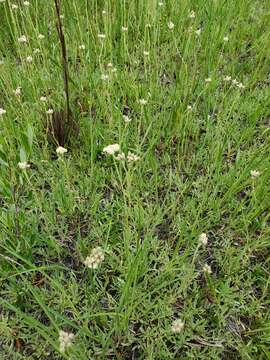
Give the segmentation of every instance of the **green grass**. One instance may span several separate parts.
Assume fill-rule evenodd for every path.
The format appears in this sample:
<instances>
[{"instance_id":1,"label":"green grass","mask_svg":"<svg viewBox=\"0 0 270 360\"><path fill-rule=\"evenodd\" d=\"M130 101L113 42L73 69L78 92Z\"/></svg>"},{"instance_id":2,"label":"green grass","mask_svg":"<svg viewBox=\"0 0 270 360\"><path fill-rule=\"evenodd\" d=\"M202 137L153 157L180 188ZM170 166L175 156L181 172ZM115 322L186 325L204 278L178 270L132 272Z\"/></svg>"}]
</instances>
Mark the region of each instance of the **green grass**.
<instances>
[{"instance_id":1,"label":"green grass","mask_svg":"<svg viewBox=\"0 0 270 360\"><path fill-rule=\"evenodd\" d=\"M61 157L56 155L56 145L46 127L53 117L45 112L52 107L55 112L65 107L59 42L57 36L53 1L30 0L29 7L17 0L18 9L12 9L12 2L7 0L0 7L0 107L7 112L0 116L0 290L0 360L68 359L77 360L100 359L224 359L270 359L269 265L270 235L270 138L269 41L270 3L266 0L164 0L163 7L155 0L113 1L85 0L63 1L63 21L69 59L71 110L80 130L64 145L69 151ZM137 162L121 162L102 152L103 147L117 142L126 155L129 151L141 157ZM105 258L95 271L85 267L84 260L96 246L103 249ZM72 344L63 355L59 351L59 330L75 333ZM181 333L172 333L172 323L179 318L185 323ZM201 233L207 233L208 245L201 247L198 240ZM21 171L18 162L27 162L31 167ZM205 263L211 266L212 274L203 273ZM28 43L17 42L22 35L27 35ZM254 169L261 174L254 179L250 173ZM132 122L125 123L122 115L128 115ZM170 20L175 24L172 30L167 27ZM141 105L139 99L147 99L147 105ZM27 55L34 57L32 62L26 62ZM47 96L47 102L41 102L40 96ZM21 86L21 95L13 94ZM104 74L109 76L109 80L101 80ZM97 34L106 34L104 41ZM46 37L38 39L40 33Z\"/></svg>"}]
</instances>

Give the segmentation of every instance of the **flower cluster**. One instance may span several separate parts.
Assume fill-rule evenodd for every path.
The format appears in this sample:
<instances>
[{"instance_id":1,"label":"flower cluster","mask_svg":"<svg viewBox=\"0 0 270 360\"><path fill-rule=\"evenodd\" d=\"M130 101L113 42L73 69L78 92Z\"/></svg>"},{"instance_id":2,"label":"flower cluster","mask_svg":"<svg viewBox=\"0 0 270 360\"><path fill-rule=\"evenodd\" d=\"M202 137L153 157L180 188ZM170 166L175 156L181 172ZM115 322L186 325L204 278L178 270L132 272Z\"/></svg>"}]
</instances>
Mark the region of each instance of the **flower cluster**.
<instances>
[{"instance_id":1,"label":"flower cluster","mask_svg":"<svg viewBox=\"0 0 270 360\"><path fill-rule=\"evenodd\" d=\"M104 254L103 250L99 247L97 247L92 250L89 256L85 259L84 263L88 268L92 269L96 269L99 265L104 259Z\"/></svg>"},{"instance_id":2,"label":"flower cluster","mask_svg":"<svg viewBox=\"0 0 270 360\"><path fill-rule=\"evenodd\" d=\"M62 330L60 330L59 333L59 341L60 345L59 350L61 353L64 353L67 347L68 349L72 344L72 340L73 342L74 335L73 333L69 333Z\"/></svg>"},{"instance_id":3,"label":"flower cluster","mask_svg":"<svg viewBox=\"0 0 270 360\"><path fill-rule=\"evenodd\" d=\"M181 333L184 327L184 323L181 319L177 319L175 320L174 320L171 327L171 331L174 333Z\"/></svg>"}]
</instances>

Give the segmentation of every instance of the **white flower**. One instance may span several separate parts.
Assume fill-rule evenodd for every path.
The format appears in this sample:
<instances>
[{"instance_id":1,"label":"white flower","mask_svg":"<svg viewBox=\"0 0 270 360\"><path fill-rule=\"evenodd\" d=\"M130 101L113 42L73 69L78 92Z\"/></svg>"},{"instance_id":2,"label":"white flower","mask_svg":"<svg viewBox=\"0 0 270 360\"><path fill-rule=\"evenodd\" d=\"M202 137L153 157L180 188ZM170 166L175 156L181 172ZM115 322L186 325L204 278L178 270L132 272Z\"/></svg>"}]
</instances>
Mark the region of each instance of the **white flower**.
<instances>
[{"instance_id":1,"label":"white flower","mask_svg":"<svg viewBox=\"0 0 270 360\"><path fill-rule=\"evenodd\" d=\"M256 170L252 170L251 169L250 174L252 178L256 178L256 177L260 176L260 172Z\"/></svg>"},{"instance_id":2,"label":"white flower","mask_svg":"<svg viewBox=\"0 0 270 360\"><path fill-rule=\"evenodd\" d=\"M188 105L187 108L187 110L191 111L192 109L193 111L193 107L190 105Z\"/></svg>"},{"instance_id":3,"label":"white flower","mask_svg":"<svg viewBox=\"0 0 270 360\"><path fill-rule=\"evenodd\" d=\"M189 15L189 18L195 18L196 15L194 11L192 10Z\"/></svg>"},{"instance_id":4,"label":"white flower","mask_svg":"<svg viewBox=\"0 0 270 360\"><path fill-rule=\"evenodd\" d=\"M109 145L103 148L103 152L108 154L110 155L114 155L115 153L120 151L120 145L118 144L111 144L113 145Z\"/></svg>"},{"instance_id":5,"label":"white flower","mask_svg":"<svg viewBox=\"0 0 270 360\"><path fill-rule=\"evenodd\" d=\"M225 76L224 79L224 81L228 82L231 81L232 77L231 79L231 76Z\"/></svg>"},{"instance_id":6,"label":"white flower","mask_svg":"<svg viewBox=\"0 0 270 360\"><path fill-rule=\"evenodd\" d=\"M45 96L41 96L40 99L40 101L45 102L47 101L47 97Z\"/></svg>"},{"instance_id":7,"label":"white flower","mask_svg":"<svg viewBox=\"0 0 270 360\"><path fill-rule=\"evenodd\" d=\"M19 161L18 166L21 170L27 170L25 169L30 168L30 166L27 162L20 162Z\"/></svg>"},{"instance_id":8,"label":"white flower","mask_svg":"<svg viewBox=\"0 0 270 360\"><path fill-rule=\"evenodd\" d=\"M53 108L52 110L51 108L47 110L46 113L49 114L53 114L54 110L53 112Z\"/></svg>"},{"instance_id":9,"label":"white flower","mask_svg":"<svg viewBox=\"0 0 270 360\"><path fill-rule=\"evenodd\" d=\"M25 6L29 6L30 4L30 2L28 1L24 1L23 3Z\"/></svg>"},{"instance_id":10,"label":"white flower","mask_svg":"<svg viewBox=\"0 0 270 360\"><path fill-rule=\"evenodd\" d=\"M143 99L139 99L139 104L142 105L146 105L147 104L147 100Z\"/></svg>"},{"instance_id":11,"label":"white flower","mask_svg":"<svg viewBox=\"0 0 270 360\"><path fill-rule=\"evenodd\" d=\"M163 2L159 2L158 4L160 7L165 5L164 4Z\"/></svg>"},{"instance_id":12,"label":"white flower","mask_svg":"<svg viewBox=\"0 0 270 360\"><path fill-rule=\"evenodd\" d=\"M130 123L132 121L127 115L123 115L123 119L125 123Z\"/></svg>"},{"instance_id":13,"label":"white flower","mask_svg":"<svg viewBox=\"0 0 270 360\"><path fill-rule=\"evenodd\" d=\"M45 36L43 34L39 33L37 37L40 41L41 40L45 38Z\"/></svg>"},{"instance_id":14,"label":"white flower","mask_svg":"<svg viewBox=\"0 0 270 360\"><path fill-rule=\"evenodd\" d=\"M18 87L13 91L16 96L19 96L21 93L21 87Z\"/></svg>"},{"instance_id":15,"label":"white flower","mask_svg":"<svg viewBox=\"0 0 270 360\"><path fill-rule=\"evenodd\" d=\"M92 250L89 256L85 259L84 263L88 268L92 269L96 269L99 265L104 259L104 254L103 250L99 247L97 247Z\"/></svg>"},{"instance_id":16,"label":"white flower","mask_svg":"<svg viewBox=\"0 0 270 360\"><path fill-rule=\"evenodd\" d=\"M18 8L19 7L15 4L12 4L11 7L13 10L17 10Z\"/></svg>"},{"instance_id":17,"label":"white flower","mask_svg":"<svg viewBox=\"0 0 270 360\"><path fill-rule=\"evenodd\" d=\"M105 15L106 14L106 10L102 10L102 14Z\"/></svg>"},{"instance_id":18,"label":"white flower","mask_svg":"<svg viewBox=\"0 0 270 360\"><path fill-rule=\"evenodd\" d=\"M146 56L149 56L149 51L145 51L142 53Z\"/></svg>"},{"instance_id":19,"label":"white flower","mask_svg":"<svg viewBox=\"0 0 270 360\"><path fill-rule=\"evenodd\" d=\"M33 61L33 57L31 56L27 56L26 61L30 63Z\"/></svg>"},{"instance_id":20,"label":"white flower","mask_svg":"<svg viewBox=\"0 0 270 360\"><path fill-rule=\"evenodd\" d=\"M212 271L211 267L207 264L206 263L203 267L203 272L207 273L208 274L212 274Z\"/></svg>"},{"instance_id":21,"label":"white flower","mask_svg":"<svg viewBox=\"0 0 270 360\"><path fill-rule=\"evenodd\" d=\"M98 33L98 38L101 39L105 39L106 35L102 33L100 33L99 35Z\"/></svg>"},{"instance_id":22,"label":"white flower","mask_svg":"<svg viewBox=\"0 0 270 360\"><path fill-rule=\"evenodd\" d=\"M58 148L57 146L56 153L59 155L65 155L63 154L67 153L68 150L65 148L61 146L59 146Z\"/></svg>"},{"instance_id":23,"label":"white flower","mask_svg":"<svg viewBox=\"0 0 270 360\"><path fill-rule=\"evenodd\" d=\"M128 27L126 27L122 26L121 30L124 32L127 32L128 31Z\"/></svg>"},{"instance_id":24,"label":"white flower","mask_svg":"<svg viewBox=\"0 0 270 360\"><path fill-rule=\"evenodd\" d=\"M26 43L28 40L26 36L27 35L23 35L19 37L18 40L19 43Z\"/></svg>"},{"instance_id":25,"label":"white flower","mask_svg":"<svg viewBox=\"0 0 270 360\"><path fill-rule=\"evenodd\" d=\"M5 114L6 114L6 110L2 108L0 108L0 116L1 116Z\"/></svg>"},{"instance_id":26,"label":"white flower","mask_svg":"<svg viewBox=\"0 0 270 360\"><path fill-rule=\"evenodd\" d=\"M110 61L107 65L108 68L112 68L113 66L113 65Z\"/></svg>"},{"instance_id":27,"label":"white flower","mask_svg":"<svg viewBox=\"0 0 270 360\"><path fill-rule=\"evenodd\" d=\"M233 79L232 82L233 85L238 85L238 83L237 79Z\"/></svg>"},{"instance_id":28,"label":"white flower","mask_svg":"<svg viewBox=\"0 0 270 360\"><path fill-rule=\"evenodd\" d=\"M174 333L181 333L184 327L184 322L180 319L176 319L178 320L174 320L171 327L171 331Z\"/></svg>"},{"instance_id":29,"label":"white flower","mask_svg":"<svg viewBox=\"0 0 270 360\"><path fill-rule=\"evenodd\" d=\"M60 330L59 333L59 341L60 345L59 350L61 353L64 353L66 348L70 347L72 345L73 337L74 339L74 334L72 333L68 333L64 331Z\"/></svg>"},{"instance_id":30,"label":"white flower","mask_svg":"<svg viewBox=\"0 0 270 360\"><path fill-rule=\"evenodd\" d=\"M199 243L200 243L204 246L206 246L208 242L208 238L206 233L202 233L201 235L200 233L199 239Z\"/></svg>"},{"instance_id":31,"label":"white flower","mask_svg":"<svg viewBox=\"0 0 270 360\"><path fill-rule=\"evenodd\" d=\"M117 72L117 68L115 67L111 69L112 74L113 73Z\"/></svg>"},{"instance_id":32,"label":"white flower","mask_svg":"<svg viewBox=\"0 0 270 360\"><path fill-rule=\"evenodd\" d=\"M229 37L227 36L226 35L223 39L224 42L228 42L229 41Z\"/></svg>"},{"instance_id":33,"label":"white flower","mask_svg":"<svg viewBox=\"0 0 270 360\"><path fill-rule=\"evenodd\" d=\"M210 78L211 77L205 79L206 84L207 83L209 83L213 80Z\"/></svg>"},{"instance_id":34,"label":"white flower","mask_svg":"<svg viewBox=\"0 0 270 360\"><path fill-rule=\"evenodd\" d=\"M175 25L174 24L171 20L167 25L168 25L169 30L173 30Z\"/></svg>"},{"instance_id":35,"label":"white flower","mask_svg":"<svg viewBox=\"0 0 270 360\"><path fill-rule=\"evenodd\" d=\"M129 151L127 157L127 161L130 162L134 162L140 160L140 157L137 155Z\"/></svg>"},{"instance_id":36,"label":"white flower","mask_svg":"<svg viewBox=\"0 0 270 360\"><path fill-rule=\"evenodd\" d=\"M86 45L82 44L80 45L79 46L80 51L81 50L85 50L85 46Z\"/></svg>"},{"instance_id":37,"label":"white flower","mask_svg":"<svg viewBox=\"0 0 270 360\"><path fill-rule=\"evenodd\" d=\"M246 87L242 84L244 83L239 82L236 86L240 89L244 89Z\"/></svg>"},{"instance_id":38,"label":"white flower","mask_svg":"<svg viewBox=\"0 0 270 360\"><path fill-rule=\"evenodd\" d=\"M109 79L109 75L107 74L102 74L101 76L101 80L106 81L110 80Z\"/></svg>"},{"instance_id":39,"label":"white flower","mask_svg":"<svg viewBox=\"0 0 270 360\"><path fill-rule=\"evenodd\" d=\"M198 37L200 35L202 30L200 29L199 29L195 31L195 33Z\"/></svg>"},{"instance_id":40,"label":"white flower","mask_svg":"<svg viewBox=\"0 0 270 360\"><path fill-rule=\"evenodd\" d=\"M124 161L126 158L125 154L122 152L120 153L116 156L114 158L119 161Z\"/></svg>"},{"instance_id":41,"label":"white flower","mask_svg":"<svg viewBox=\"0 0 270 360\"><path fill-rule=\"evenodd\" d=\"M42 51L38 48L37 48L33 50L33 54L37 54L41 52Z\"/></svg>"}]
</instances>

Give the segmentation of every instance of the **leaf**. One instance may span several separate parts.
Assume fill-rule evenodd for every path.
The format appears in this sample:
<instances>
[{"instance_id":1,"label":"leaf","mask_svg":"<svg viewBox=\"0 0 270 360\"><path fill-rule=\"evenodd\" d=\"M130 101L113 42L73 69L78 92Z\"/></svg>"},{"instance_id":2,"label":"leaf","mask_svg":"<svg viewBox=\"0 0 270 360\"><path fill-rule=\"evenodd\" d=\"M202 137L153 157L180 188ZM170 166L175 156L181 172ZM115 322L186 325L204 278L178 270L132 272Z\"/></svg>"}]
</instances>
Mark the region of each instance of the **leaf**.
<instances>
[{"instance_id":1,"label":"leaf","mask_svg":"<svg viewBox=\"0 0 270 360\"><path fill-rule=\"evenodd\" d=\"M30 149L32 149L34 134L32 126L29 124L28 123L27 130L27 134L28 142Z\"/></svg>"},{"instance_id":2,"label":"leaf","mask_svg":"<svg viewBox=\"0 0 270 360\"><path fill-rule=\"evenodd\" d=\"M26 162L27 161L27 157L25 149L21 147L20 150L20 161L22 162Z\"/></svg>"}]
</instances>

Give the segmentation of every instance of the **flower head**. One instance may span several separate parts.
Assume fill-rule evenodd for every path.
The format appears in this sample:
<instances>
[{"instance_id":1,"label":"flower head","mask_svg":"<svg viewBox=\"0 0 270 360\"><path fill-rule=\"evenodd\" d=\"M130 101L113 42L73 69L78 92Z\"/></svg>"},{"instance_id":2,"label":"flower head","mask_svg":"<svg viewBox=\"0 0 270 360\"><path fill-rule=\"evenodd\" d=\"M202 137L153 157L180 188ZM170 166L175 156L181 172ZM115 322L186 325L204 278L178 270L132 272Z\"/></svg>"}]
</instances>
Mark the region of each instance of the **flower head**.
<instances>
[{"instance_id":1,"label":"flower head","mask_svg":"<svg viewBox=\"0 0 270 360\"><path fill-rule=\"evenodd\" d=\"M122 152L120 153L116 156L115 157L114 156L115 160L120 161L124 161L126 158L125 154Z\"/></svg>"},{"instance_id":2,"label":"flower head","mask_svg":"<svg viewBox=\"0 0 270 360\"><path fill-rule=\"evenodd\" d=\"M45 36L43 34L39 33L37 37L40 41L41 40L45 38Z\"/></svg>"},{"instance_id":3,"label":"flower head","mask_svg":"<svg viewBox=\"0 0 270 360\"><path fill-rule=\"evenodd\" d=\"M59 155L65 155L63 154L67 153L68 150L65 148L61 146L59 146L58 148L57 146L56 153Z\"/></svg>"},{"instance_id":4,"label":"flower head","mask_svg":"<svg viewBox=\"0 0 270 360\"><path fill-rule=\"evenodd\" d=\"M14 4L11 5L12 10L17 10L18 9L18 5Z\"/></svg>"},{"instance_id":5,"label":"flower head","mask_svg":"<svg viewBox=\"0 0 270 360\"><path fill-rule=\"evenodd\" d=\"M109 145L103 148L103 152L108 154L110 155L114 155L115 153L120 151L120 145L118 144L112 144L110 145Z\"/></svg>"},{"instance_id":6,"label":"flower head","mask_svg":"<svg viewBox=\"0 0 270 360\"><path fill-rule=\"evenodd\" d=\"M231 76L225 76L224 79L224 81L228 82L231 81L232 77L231 79Z\"/></svg>"},{"instance_id":7,"label":"flower head","mask_svg":"<svg viewBox=\"0 0 270 360\"><path fill-rule=\"evenodd\" d=\"M127 32L128 31L128 27L126 27L122 26L121 30L124 32Z\"/></svg>"},{"instance_id":8,"label":"flower head","mask_svg":"<svg viewBox=\"0 0 270 360\"><path fill-rule=\"evenodd\" d=\"M196 15L194 11L192 10L189 14L189 18L195 18Z\"/></svg>"},{"instance_id":9,"label":"flower head","mask_svg":"<svg viewBox=\"0 0 270 360\"><path fill-rule=\"evenodd\" d=\"M54 113L53 108L52 110L51 108L47 110L46 113L50 115Z\"/></svg>"},{"instance_id":10,"label":"flower head","mask_svg":"<svg viewBox=\"0 0 270 360\"><path fill-rule=\"evenodd\" d=\"M200 233L199 239L199 243L203 245L204 246L206 246L208 242L208 238L206 233L202 233L201 235Z\"/></svg>"},{"instance_id":11,"label":"flower head","mask_svg":"<svg viewBox=\"0 0 270 360\"><path fill-rule=\"evenodd\" d=\"M200 28L196 30L195 33L197 36L201 35L201 30L202 32L201 28Z\"/></svg>"},{"instance_id":12,"label":"flower head","mask_svg":"<svg viewBox=\"0 0 270 360\"><path fill-rule=\"evenodd\" d=\"M103 40L104 38L105 40L106 35L102 33L100 33L99 35L98 33L98 38Z\"/></svg>"},{"instance_id":13,"label":"flower head","mask_svg":"<svg viewBox=\"0 0 270 360\"><path fill-rule=\"evenodd\" d=\"M223 39L224 42L228 42L229 41L229 37L227 36L226 35Z\"/></svg>"},{"instance_id":14,"label":"flower head","mask_svg":"<svg viewBox=\"0 0 270 360\"><path fill-rule=\"evenodd\" d=\"M174 320L171 327L171 331L174 333L181 333L184 327L184 323L181 319L177 319L175 320Z\"/></svg>"},{"instance_id":15,"label":"flower head","mask_svg":"<svg viewBox=\"0 0 270 360\"><path fill-rule=\"evenodd\" d=\"M109 79L109 75L107 74L102 74L101 76L101 80L106 81L110 80Z\"/></svg>"},{"instance_id":16,"label":"flower head","mask_svg":"<svg viewBox=\"0 0 270 360\"><path fill-rule=\"evenodd\" d=\"M103 250L99 247L93 248L89 256L85 259L84 263L88 268L92 269L96 269L99 265L104 259L104 254Z\"/></svg>"},{"instance_id":17,"label":"flower head","mask_svg":"<svg viewBox=\"0 0 270 360\"><path fill-rule=\"evenodd\" d=\"M129 123L133 120L126 115L123 115L123 119L125 123Z\"/></svg>"},{"instance_id":18,"label":"flower head","mask_svg":"<svg viewBox=\"0 0 270 360\"><path fill-rule=\"evenodd\" d=\"M27 170L25 169L30 168L30 166L27 162L19 162L18 165L19 169L23 170Z\"/></svg>"},{"instance_id":19,"label":"flower head","mask_svg":"<svg viewBox=\"0 0 270 360\"><path fill-rule=\"evenodd\" d=\"M206 78L205 81L206 83L210 83L212 80L212 78L210 77Z\"/></svg>"},{"instance_id":20,"label":"flower head","mask_svg":"<svg viewBox=\"0 0 270 360\"><path fill-rule=\"evenodd\" d=\"M30 2L28 1L24 1L23 3L25 6L29 6L30 4Z\"/></svg>"},{"instance_id":21,"label":"flower head","mask_svg":"<svg viewBox=\"0 0 270 360\"><path fill-rule=\"evenodd\" d=\"M0 116L1 116L5 114L6 114L6 110L2 108L0 108Z\"/></svg>"},{"instance_id":22,"label":"flower head","mask_svg":"<svg viewBox=\"0 0 270 360\"><path fill-rule=\"evenodd\" d=\"M256 170L252 170L251 169L250 174L252 178L258 178L256 177L260 176L260 172Z\"/></svg>"},{"instance_id":23,"label":"flower head","mask_svg":"<svg viewBox=\"0 0 270 360\"><path fill-rule=\"evenodd\" d=\"M59 349L61 353L64 353L66 348L68 348L72 345L72 341L74 337L74 334L72 333L68 333L64 331L60 330L59 333L59 341L60 345Z\"/></svg>"},{"instance_id":24,"label":"flower head","mask_svg":"<svg viewBox=\"0 0 270 360\"><path fill-rule=\"evenodd\" d=\"M137 155L129 151L127 157L127 161L130 162L134 162L140 160L140 157Z\"/></svg>"},{"instance_id":25,"label":"flower head","mask_svg":"<svg viewBox=\"0 0 270 360\"><path fill-rule=\"evenodd\" d=\"M24 43L28 42L28 40L26 36L27 35L23 35L19 37L18 40L19 43Z\"/></svg>"},{"instance_id":26,"label":"flower head","mask_svg":"<svg viewBox=\"0 0 270 360\"><path fill-rule=\"evenodd\" d=\"M167 25L168 25L169 30L173 30L175 25L174 24L171 20Z\"/></svg>"},{"instance_id":27,"label":"flower head","mask_svg":"<svg viewBox=\"0 0 270 360\"><path fill-rule=\"evenodd\" d=\"M139 104L142 105L146 105L147 104L147 100L145 99L139 99Z\"/></svg>"},{"instance_id":28,"label":"flower head","mask_svg":"<svg viewBox=\"0 0 270 360\"><path fill-rule=\"evenodd\" d=\"M86 45L82 44L80 45L79 46L80 51L81 50L85 50L85 46Z\"/></svg>"},{"instance_id":29,"label":"flower head","mask_svg":"<svg viewBox=\"0 0 270 360\"><path fill-rule=\"evenodd\" d=\"M17 87L13 92L15 93L13 94L17 96L21 95L21 87Z\"/></svg>"},{"instance_id":30,"label":"flower head","mask_svg":"<svg viewBox=\"0 0 270 360\"><path fill-rule=\"evenodd\" d=\"M45 96L41 96L40 99L40 101L45 102L47 101L47 97Z\"/></svg>"},{"instance_id":31,"label":"flower head","mask_svg":"<svg viewBox=\"0 0 270 360\"><path fill-rule=\"evenodd\" d=\"M203 269L203 273L204 272L210 275L211 273L212 275L212 270L210 266L207 264L206 263L203 267L202 271Z\"/></svg>"},{"instance_id":32,"label":"flower head","mask_svg":"<svg viewBox=\"0 0 270 360\"><path fill-rule=\"evenodd\" d=\"M27 56L26 59L27 62L31 63L33 61L33 57L31 56Z\"/></svg>"}]
</instances>

